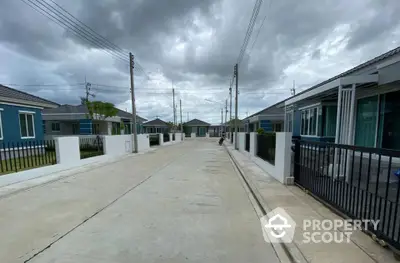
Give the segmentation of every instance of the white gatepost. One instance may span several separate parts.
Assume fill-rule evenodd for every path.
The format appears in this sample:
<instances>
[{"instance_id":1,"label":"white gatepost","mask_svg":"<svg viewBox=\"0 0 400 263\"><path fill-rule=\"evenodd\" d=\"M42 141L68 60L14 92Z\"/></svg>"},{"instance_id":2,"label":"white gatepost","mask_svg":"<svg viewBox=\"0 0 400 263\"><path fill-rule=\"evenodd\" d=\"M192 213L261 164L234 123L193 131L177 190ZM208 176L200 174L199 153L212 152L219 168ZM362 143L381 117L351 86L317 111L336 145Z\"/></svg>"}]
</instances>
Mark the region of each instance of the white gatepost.
<instances>
[{"instance_id":1,"label":"white gatepost","mask_svg":"<svg viewBox=\"0 0 400 263\"><path fill-rule=\"evenodd\" d=\"M149 134L139 134L137 135L138 147L138 152L144 152L150 149L150 147Z\"/></svg>"},{"instance_id":2,"label":"white gatepost","mask_svg":"<svg viewBox=\"0 0 400 263\"><path fill-rule=\"evenodd\" d=\"M240 152L245 152L245 132L239 132L238 135L238 148Z\"/></svg>"},{"instance_id":3,"label":"white gatepost","mask_svg":"<svg viewBox=\"0 0 400 263\"><path fill-rule=\"evenodd\" d=\"M159 142L160 146L164 144L163 135L161 132L159 135Z\"/></svg>"},{"instance_id":4,"label":"white gatepost","mask_svg":"<svg viewBox=\"0 0 400 263\"><path fill-rule=\"evenodd\" d=\"M292 132L277 132L276 136L275 163L276 169L275 171L278 173L279 179L278 179L282 184L290 185L294 184L294 179L291 175L291 160L292 152L291 148L292 144Z\"/></svg>"},{"instance_id":5,"label":"white gatepost","mask_svg":"<svg viewBox=\"0 0 400 263\"><path fill-rule=\"evenodd\" d=\"M191 133L191 138L196 138L196 133Z\"/></svg>"},{"instance_id":6,"label":"white gatepost","mask_svg":"<svg viewBox=\"0 0 400 263\"><path fill-rule=\"evenodd\" d=\"M173 134L171 133L169 133L169 142L172 143L173 141Z\"/></svg>"},{"instance_id":7,"label":"white gatepost","mask_svg":"<svg viewBox=\"0 0 400 263\"><path fill-rule=\"evenodd\" d=\"M210 136L208 132L206 134L206 138L209 138Z\"/></svg>"},{"instance_id":8,"label":"white gatepost","mask_svg":"<svg viewBox=\"0 0 400 263\"><path fill-rule=\"evenodd\" d=\"M80 161L80 156L79 137L56 137L55 140L56 155L57 163L60 164L75 164Z\"/></svg>"},{"instance_id":9,"label":"white gatepost","mask_svg":"<svg viewBox=\"0 0 400 263\"><path fill-rule=\"evenodd\" d=\"M249 152L251 156L256 156L257 154L257 133L255 132L251 132L250 135L250 147Z\"/></svg>"}]
</instances>

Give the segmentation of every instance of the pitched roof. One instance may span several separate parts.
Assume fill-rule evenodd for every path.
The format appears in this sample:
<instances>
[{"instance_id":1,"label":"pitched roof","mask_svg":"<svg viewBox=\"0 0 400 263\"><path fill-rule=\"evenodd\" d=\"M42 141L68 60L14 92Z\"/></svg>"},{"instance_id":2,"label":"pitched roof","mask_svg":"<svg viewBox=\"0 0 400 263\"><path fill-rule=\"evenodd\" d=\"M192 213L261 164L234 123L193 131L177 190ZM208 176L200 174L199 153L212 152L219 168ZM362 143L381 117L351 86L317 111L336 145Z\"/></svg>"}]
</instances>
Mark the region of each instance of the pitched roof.
<instances>
[{"instance_id":1,"label":"pitched roof","mask_svg":"<svg viewBox=\"0 0 400 263\"><path fill-rule=\"evenodd\" d=\"M210 124L201 120L197 119L192 119L191 121L184 123L184 125L189 126L210 126Z\"/></svg>"},{"instance_id":2,"label":"pitched roof","mask_svg":"<svg viewBox=\"0 0 400 263\"><path fill-rule=\"evenodd\" d=\"M56 108L48 109L44 109L42 113L43 115L50 114L69 114L67 113L74 114L87 114L89 113L87 107L84 105L71 105L65 104ZM132 116L132 114L128 112L118 109L118 112L116 116L123 118L130 119ZM138 121L142 121L143 122L147 120L137 115Z\"/></svg>"},{"instance_id":3,"label":"pitched roof","mask_svg":"<svg viewBox=\"0 0 400 263\"><path fill-rule=\"evenodd\" d=\"M143 122L143 126L164 126L168 127L168 123L158 118L155 119L144 123Z\"/></svg>"},{"instance_id":4,"label":"pitched roof","mask_svg":"<svg viewBox=\"0 0 400 263\"><path fill-rule=\"evenodd\" d=\"M35 106L40 106L46 108L52 108L57 107L60 105L56 103L39 97L25 92L8 87L0 84L0 94L1 100L13 102L23 101L24 104Z\"/></svg>"},{"instance_id":5,"label":"pitched roof","mask_svg":"<svg viewBox=\"0 0 400 263\"><path fill-rule=\"evenodd\" d=\"M400 47L391 50L374 58L354 67L342 73L324 81L313 86L300 92L295 95L288 98L280 102L283 102L287 100L309 91L324 85L330 82L349 75L358 71L366 68L377 63L392 57L398 54L400 54Z\"/></svg>"}]
</instances>

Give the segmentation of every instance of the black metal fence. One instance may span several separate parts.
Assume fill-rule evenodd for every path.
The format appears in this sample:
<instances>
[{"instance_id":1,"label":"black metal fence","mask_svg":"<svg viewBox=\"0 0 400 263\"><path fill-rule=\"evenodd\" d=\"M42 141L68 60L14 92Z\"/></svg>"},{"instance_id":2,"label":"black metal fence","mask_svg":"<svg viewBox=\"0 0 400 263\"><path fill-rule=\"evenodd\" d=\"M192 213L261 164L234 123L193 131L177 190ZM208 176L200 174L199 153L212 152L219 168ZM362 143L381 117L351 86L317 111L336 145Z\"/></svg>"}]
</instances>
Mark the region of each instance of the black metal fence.
<instances>
[{"instance_id":1,"label":"black metal fence","mask_svg":"<svg viewBox=\"0 0 400 263\"><path fill-rule=\"evenodd\" d=\"M103 141L103 137L99 136L94 137L96 138L80 138L79 140L80 154L80 159L84 159L97 156L104 155Z\"/></svg>"},{"instance_id":2,"label":"black metal fence","mask_svg":"<svg viewBox=\"0 0 400 263\"><path fill-rule=\"evenodd\" d=\"M54 140L32 140L34 141L0 143L0 175L25 170L31 169L43 166L52 165L57 163L56 156L55 148L55 144Z\"/></svg>"},{"instance_id":3,"label":"black metal fence","mask_svg":"<svg viewBox=\"0 0 400 263\"><path fill-rule=\"evenodd\" d=\"M380 220L377 229L373 229L371 225L366 229L395 248L400 250L400 206L399 202L400 190L400 151L384 149L353 146L329 143L294 140L294 172L295 182L326 202L339 211L354 219L371 220Z\"/></svg>"},{"instance_id":4,"label":"black metal fence","mask_svg":"<svg viewBox=\"0 0 400 263\"><path fill-rule=\"evenodd\" d=\"M165 142L169 142L170 141L170 137L169 133L164 133L163 136L163 140L164 144Z\"/></svg>"},{"instance_id":5,"label":"black metal fence","mask_svg":"<svg viewBox=\"0 0 400 263\"><path fill-rule=\"evenodd\" d=\"M150 146L153 146L160 145L160 138L159 134L150 134L149 137Z\"/></svg>"},{"instance_id":6,"label":"black metal fence","mask_svg":"<svg viewBox=\"0 0 400 263\"><path fill-rule=\"evenodd\" d=\"M257 137L257 156L270 163L274 165L275 164L275 160L276 140L276 134L274 133L268 133L266 134L258 134Z\"/></svg>"},{"instance_id":7,"label":"black metal fence","mask_svg":"<svg viewBox=\"0 0 400 263\"><path fill-rule=\"evenodd\" d=\"M173 133L172 136L172 141L175 141L176 140L175 135L175 133Z\"/></svg>"},{"instance_id":8,"label":"black metal fence","mask_svg":"<svg viewBox=\"0 0 400 263\"><path fill-rule=\"evenodd\" d=\"M245 135L245 151L249 152L250 148L250 135L251 134L247 133Z\"/></svg>"}]
</instances>

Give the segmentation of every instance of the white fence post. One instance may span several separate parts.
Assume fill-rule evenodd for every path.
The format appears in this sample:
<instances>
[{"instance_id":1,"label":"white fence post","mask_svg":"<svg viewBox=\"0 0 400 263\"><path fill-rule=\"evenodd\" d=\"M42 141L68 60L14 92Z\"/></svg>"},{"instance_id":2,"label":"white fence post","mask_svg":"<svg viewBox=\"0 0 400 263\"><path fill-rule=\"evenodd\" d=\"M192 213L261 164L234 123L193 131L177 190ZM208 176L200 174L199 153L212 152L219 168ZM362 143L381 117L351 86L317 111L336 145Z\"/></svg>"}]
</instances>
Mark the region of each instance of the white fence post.
<instances>
[{"instance_id":1,"label":"white fence post","mask_svg":"<svg viewBox=\"0 0 400 263\"><path fill-rule=\"evenodd\" d=\"M291 155L292 137L292 133L286 132L277 132L276 135L276 143L275 158L276 172L281 179L280 181L285 184L292 184L295 182L291 176L290 178L291 164Z\"/></svg>"},{"instance_id":2,"label":"white fence post","mask_svg":"<svg viewBox=\"0 0 400 263\"><path fill-rule=\"evenodd\" d=\"M250 147L249 152L251 156L256 156L257 154L257 133L255 132L251 132L250 135Z\"/></svg>"},{"instance_id":3,"label":"white fence post","mask_svg":"<svg viewBox=\"0 0 400 263\"><path fill-rule=\"evenodd\" d=\"M173 142L173 137L172 133L169 133L169 142L173 143L171 142Z\"/></svg>"},{"instance_id":4,"label":"white fence post","mask_svg":"<svg viewBox=\"0 0 400 263\"><path fill-rule=\"evenodd\" d=\"M196 138L196 133L191 133L191 138Z\"/></svg>"},{"instance_id":5,"label":"white fence post","mask_svg":"<svg viewBox=\"0 0 400 263\"><path fill-rule=\"evenodd\" d=\"M112 136L105 136L103 137L104 153L106 155L114 155L114 156L132 153L133 146L132 137L131 135L114 135Z\"/></svg>"},{"instance_id":6,"label":"white fence post","mask_svg":"<svg viewBox=\"0 0 400 263\"><path fill-rule=\"evenodd\" d=\"M238 147L240 152L245 152L245 133L243 132L239 132L238 135Z\"/></svg>"},{"instance_id":7,"label":"white fence post","mask_svg":"<svg viewBox=\"0 0 400 263\"><path fill-rule=\"evenodd\" d=\"M138 141L138 152L143 152L149 149L150 149L150 144L149 135L147 134L139 134L137 135Z\"/></svg>"},{"instance_id":8,"label":"white fence post","mask_svg":"<svg viewBox=\"0 0 400 263\"><path fill-rule=\"evenodd\" d=\"M80 161L80 156L79 137L56 137L55 140L56 155L57 163L62 164L75 164Z\"/></svg>"},{"instance_id":9,"label":"white fence post","mask_svg":"<svg viewBox=\"0 0 400 263\"><path fill-rule=\"evenodd\" d=\"M160 146L164 144L163 135L161 132L159 135L159 140Z\"/></svg>"}]
</instances>

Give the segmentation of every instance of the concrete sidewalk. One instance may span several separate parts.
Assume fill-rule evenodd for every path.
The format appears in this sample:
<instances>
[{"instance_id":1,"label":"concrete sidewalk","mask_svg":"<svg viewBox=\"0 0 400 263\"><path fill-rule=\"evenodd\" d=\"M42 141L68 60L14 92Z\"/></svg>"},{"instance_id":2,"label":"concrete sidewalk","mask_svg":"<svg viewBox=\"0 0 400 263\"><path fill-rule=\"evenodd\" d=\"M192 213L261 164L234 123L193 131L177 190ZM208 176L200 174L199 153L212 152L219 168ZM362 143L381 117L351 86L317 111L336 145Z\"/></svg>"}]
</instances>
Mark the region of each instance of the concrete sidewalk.
<instances>
[{"instance_id":1,"label":"concrete sidewalk","mask_svg":"<svg viewBox=\"0 0 400 263\"><path fill-rule=\"evenodd\" d=\"M303 219L311 219L324 220L343 219L296 186L287 186L283 185L266 173L246 156L238 151L234 149L233 145L227 143L226 148L251 186L257 197L267 213L278 207L282 208L296 221L296 229L294 241L286 246L289 252L294 258L298 262L335 263L362 262L362 263L383 262L388 263L397 262L390 251L381 247L367 235L360 231L355 231L351 236L351 242L347 243L303 243Z\"/></svg>"}]
</instances>

